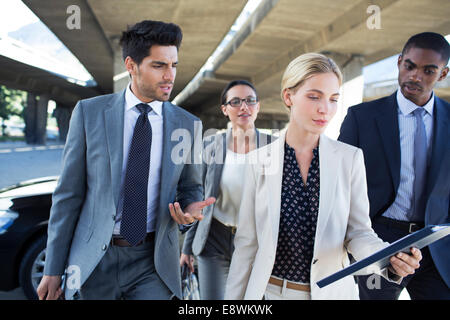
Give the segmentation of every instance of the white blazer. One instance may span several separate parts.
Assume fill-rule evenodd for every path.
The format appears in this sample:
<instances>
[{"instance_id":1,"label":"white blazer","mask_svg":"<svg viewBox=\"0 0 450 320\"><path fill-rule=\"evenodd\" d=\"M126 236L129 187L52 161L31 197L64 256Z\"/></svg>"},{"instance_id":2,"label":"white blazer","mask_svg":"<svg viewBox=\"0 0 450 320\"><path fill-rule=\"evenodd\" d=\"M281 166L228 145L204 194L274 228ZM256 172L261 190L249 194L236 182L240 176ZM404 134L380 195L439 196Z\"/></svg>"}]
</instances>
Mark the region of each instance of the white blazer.
<instances>
[{"instance_id":1,"label":"white blazer","mask_svg":"<svg viewBox=\"0 0 450 320\"><path fill-rule=\"evenodd\" d=\"M349 265L348 252L358 261L387 246L375 233L371 227L363 152L357 148L321 135L319 141L320 188L319 208L310 280L312 299L359 299L358 288L352 276L346 277L321 289L317 286L316 282ZM247 166L244 189L235 239L235 248L226 285L225 299L239 300L244 299L262 300L274 265L278 240L285 140L286 130L284 130L276 141L251 153L250 162ZM387 277L387 269L382 271L371 269L371 271Z\"/></svg>"}]
</instances>

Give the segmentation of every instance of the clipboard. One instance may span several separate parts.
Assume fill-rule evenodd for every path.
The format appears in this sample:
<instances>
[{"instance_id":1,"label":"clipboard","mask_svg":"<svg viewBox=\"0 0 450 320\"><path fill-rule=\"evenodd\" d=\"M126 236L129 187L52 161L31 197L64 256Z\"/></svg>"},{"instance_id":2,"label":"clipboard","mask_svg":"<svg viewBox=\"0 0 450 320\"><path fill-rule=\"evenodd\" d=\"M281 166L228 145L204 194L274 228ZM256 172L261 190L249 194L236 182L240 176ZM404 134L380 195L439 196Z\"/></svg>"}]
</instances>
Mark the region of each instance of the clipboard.
<instances>
[{"instance_id":1,"label":"clipboard","mask_svg":"<svg viewBox=\"0 0 450 320\"><path fill-rule=\"evenodd\" d=\"M415 247L421 249L449 235L450 233L450 224L444 224L440 225L431 225L406 236L392 243L387 247L378 251L372 255L366 258L354 263L347 267L317 282L320 289L347 276L354 274L360 270L369 266L379 267L380 270L386 268L390 263L389 261L390 257L400 252L410 254L410 248Z\"/></svg>"}]
</instances>

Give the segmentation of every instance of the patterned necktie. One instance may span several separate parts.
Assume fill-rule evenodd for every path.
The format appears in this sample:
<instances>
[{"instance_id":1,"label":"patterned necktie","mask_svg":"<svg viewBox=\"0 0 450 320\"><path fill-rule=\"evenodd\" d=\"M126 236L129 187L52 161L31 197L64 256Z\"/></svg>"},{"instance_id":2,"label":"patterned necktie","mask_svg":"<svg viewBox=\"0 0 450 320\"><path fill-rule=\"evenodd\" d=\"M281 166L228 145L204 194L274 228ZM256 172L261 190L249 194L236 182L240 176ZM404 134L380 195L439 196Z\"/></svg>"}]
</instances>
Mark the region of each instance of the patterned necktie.
<instances>
[{"instance_id":1,"label":"patterned necktie","mask_svg":"<svg viewBox=\"0 0 450 320\"><path fill-rule=\"evenodd\" d=\"M122 217L120 229L120 233L133 247L146 237L147 217L147 196L152 135L150 123L148 119L148 113L152 110L149 105L142 103L136 106L140 113L135 125L134 131L129 151L124 184L124 197Z\"/></svg>"},{"instance_id":2,"label":"patterned necktie","mask_svg":"<svg viewBox=\"0 0 450 320\"><path fill-rule=\"evenodd\" d=\"M425 127L423 120L423 116L426 111L421 107L419 107L413 112L416 119L416 129L414 141L414 171L415 177L414 181L413 204L410 217L410 221L416 222L420 222L424 221L425 201L424 197L425 193L426 181L427 157L427 143Z\"/></svg>"}]
</instances>

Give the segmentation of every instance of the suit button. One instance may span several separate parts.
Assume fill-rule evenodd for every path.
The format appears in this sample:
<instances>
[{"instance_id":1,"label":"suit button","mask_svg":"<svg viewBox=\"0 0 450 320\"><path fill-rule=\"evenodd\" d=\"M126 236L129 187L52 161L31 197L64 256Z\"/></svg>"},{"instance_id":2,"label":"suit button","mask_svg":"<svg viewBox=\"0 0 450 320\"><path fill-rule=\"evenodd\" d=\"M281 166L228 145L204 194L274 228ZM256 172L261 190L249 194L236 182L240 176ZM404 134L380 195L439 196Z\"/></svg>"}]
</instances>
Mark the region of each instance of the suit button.
<instances>
[{"instance_id":1,"label":"suit button","mask_svg":"<svg viewBox=\"0 0 450 320\"><path fill-rule=\"evenodd\" d=\"M115 222L116 215L114 214L113 213L112 218Z\"/></svg>"},{"instance_id":2,"label":"suit button","mask_svg":"<svg viewBox=\"0 0 450 320\"><path fill-rule=\"evenodd\" d=\"M102 250L105 251L106 251L107 247L107 246L105 243L102 247Z\"/></svg>"}]
</instances>

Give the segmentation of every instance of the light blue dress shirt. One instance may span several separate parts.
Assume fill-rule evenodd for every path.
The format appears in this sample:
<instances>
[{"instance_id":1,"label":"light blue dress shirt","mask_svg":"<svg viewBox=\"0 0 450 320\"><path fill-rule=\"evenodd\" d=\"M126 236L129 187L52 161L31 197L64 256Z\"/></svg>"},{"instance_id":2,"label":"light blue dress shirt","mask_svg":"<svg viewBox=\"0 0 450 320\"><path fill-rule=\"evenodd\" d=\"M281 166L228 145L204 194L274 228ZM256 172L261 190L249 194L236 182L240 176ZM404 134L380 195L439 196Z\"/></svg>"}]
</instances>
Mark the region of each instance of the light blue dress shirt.
<instances>
[{"instance_id":1,"label":"light blue dress shirt","mask_svg":"<svg viewBox=\"0 0 450 320\"><path fill-rule=\"evenodd\" d=\"M393 203L383 214L384 217L404 221L409 221L410 210L413 206L414 194L414 140L417 124L413 112L416 108L420 107L404 97L400 90L397 90L398 116L401 156L400 181L396 197ZM426 132L427 142L427 158L429 163L432 145L433 124L434 92L429 101L423 107L426 111L423 117Z\"/></svg>"}]
</instances>

